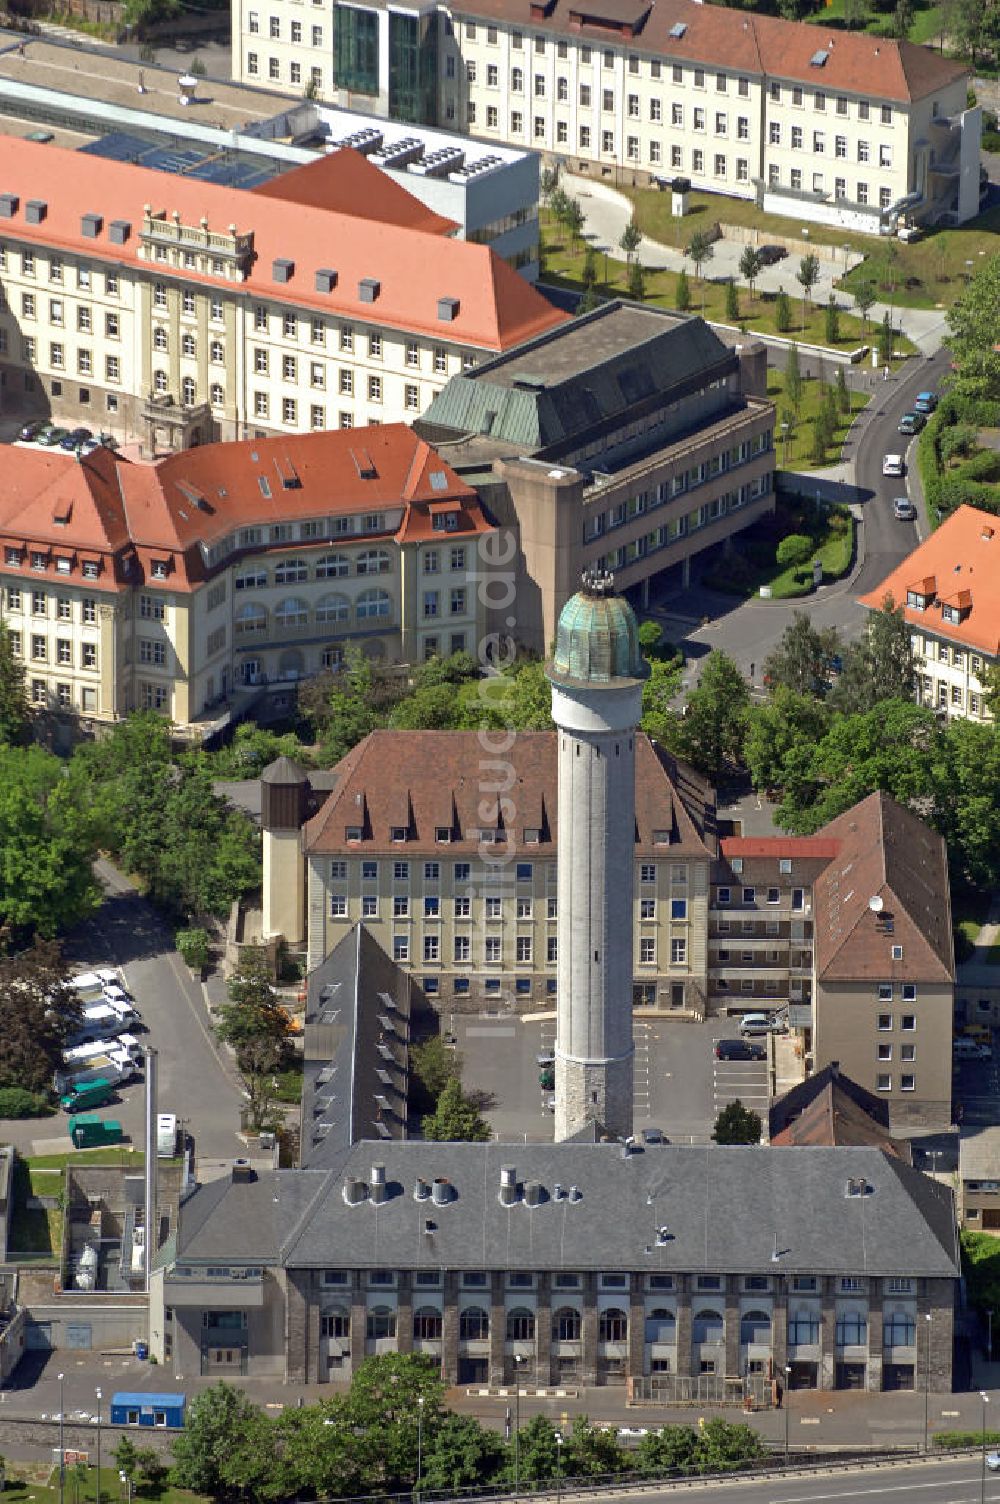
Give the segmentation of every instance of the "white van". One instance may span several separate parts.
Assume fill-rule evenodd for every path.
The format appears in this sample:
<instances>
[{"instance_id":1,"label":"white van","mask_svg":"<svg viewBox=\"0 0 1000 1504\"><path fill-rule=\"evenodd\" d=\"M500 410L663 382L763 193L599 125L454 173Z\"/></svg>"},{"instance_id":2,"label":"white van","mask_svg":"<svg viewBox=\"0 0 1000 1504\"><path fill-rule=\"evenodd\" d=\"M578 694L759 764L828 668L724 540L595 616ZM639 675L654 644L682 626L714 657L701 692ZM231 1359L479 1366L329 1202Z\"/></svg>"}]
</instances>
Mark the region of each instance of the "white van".
<instances>
[{"instance_id":1,"label":"white van","mask_svg":"<svg viewBox=\"0 0 1000 1504\"><path fill-rule=\"evenodd\" d=\"M758 1012L744 1014L739 1023L739 1030L742 1036L747 1037L783 1032L784 1026L774 1014Z\"/></svg>"},{"instance_id":2,"label":"white van","mask_svg":"<svg viewBox=\"0 0 1000 1504\"><path fill-rule=\"evenodd\" d=\"M157 1114L157 1158L174 1158L177 1148L177 1117L173 1114Z\"/></svg>"}]
</instances>

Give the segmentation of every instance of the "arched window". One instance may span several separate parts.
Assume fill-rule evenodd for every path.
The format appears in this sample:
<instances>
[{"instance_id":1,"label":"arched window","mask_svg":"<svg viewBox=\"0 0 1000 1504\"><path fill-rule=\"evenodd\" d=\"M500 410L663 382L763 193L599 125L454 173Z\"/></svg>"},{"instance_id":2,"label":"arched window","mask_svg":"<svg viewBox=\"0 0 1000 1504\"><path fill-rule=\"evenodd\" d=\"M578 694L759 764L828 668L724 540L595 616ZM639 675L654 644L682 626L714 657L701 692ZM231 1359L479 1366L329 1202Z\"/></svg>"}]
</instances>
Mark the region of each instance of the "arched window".
<instances>
[{"instance_id":1,"label":"arched window","mask_svg":"<svg viewBox=\"0 0 1000 1504\"><path fill-rule=\"evenodd\" d=\"M369 589L359 596L356 603L356 612L358 620L362 620L374 618L387 618L390 614L391 601L388 593L379 589Z\"/></svg>"},{"instance_id":2,"label":"arched window","mask_svg":"<svg viewBox=\"0 0 1000 1504\"><path fill-rule=\"evenodd\" d=\"M168 348L168 338L166 329L161 326L157 326L154 330L153 337L153 346L156 351L166 352Z\"/></svg>"},{"instance_id":3,"label":"arched window","mask_svg":"<svg viewBox=\"0 0 1000 1504\"><path fill-rule=\"evenodd\" d=\"M862 1346L867 1344L867 1317L865 1313L858 1311L849 1311L838 1314L836 1321L836 1345L841 1346Z\"/></svg>"},{"instance_id":4,"label":"arched window","mask_svg":"<svg viewBox=\"0 0 1000 1504\"><path fill-rule=\"evenodd\" d=\"M721 1314L717 1311L705 1308L699 1311L694 1315L692 1323L692 1339L694 1343L720 1343L723 1339L723 1319Z\"/></svg>"},{"instance_id":5,"label":"arched window","mask_svg":"<svg viewBox=\"0 0 1000 1504\"><path fill-rule=\"evenodd\" d=\"M374 575L388 573L391 567L390 554L385 550L377 549L363 551L357 555L356 562L357 575Z\"/></svg>"},{"instance_id":6,"label":"arched window","mask_svg":"<svg viewBox=\"0 0 1000 1504\"><path fill-rule=\"evenodd\" d=\"M506 1340L512 1342L533 1340L535 1335L535 1316L531 1310L524 1308L515 1308L507 1313L506 1324Z\"/></svg>"},{"instance_id":7,"label":"arched window","mask_svg":"<svg viewBox=\"0 0 1000 1504\"><path fill-rule=\"evenodd\" d=\"M335 594L325 594L316 602L315 617L317 624L326 624L348 622L350 617L350 604L346 597Z\"/></svg>"},{"instance_id":8,"label":"arched window","mask_svg":"<svg viewBox=\"0 0 1000 1504\"><path fill-rule=\"evenodd\" d=\"M224 404L224 390L223 386L217 383L213 383L210 388L210 401L213 406L220 407Z\"/></svg>"},{"instance_id":9,"label":"arched window","mask_svg":"<svg viewBox=\"0 0 1000 1504\"><path fill-rule=\"evenodd\" d=\"M440 1311L432 1307L425 1306L414 1311L413 1320L413 1335L415 1339L432 1340L440 1340L442 1333L442 1316Z\"/></svg>"},{"instance_id":10,"label":"arched window","mask_svg":"<svg viewBox=\"0 0 1000 1504\"><path fill-rule=\"evenodd\" d=\"M350 1337L350 1315L345 1309L338 1307L330 1311L323 1313L321 1317L321 1334L326 1337L345 1339Z\"/></svg>"},{"instance_id":11,"label":"arched window","mask_svg":"<svg viewBox=\"0 0 1000 1504\"><path fill-rule=\"evenodd\" d=\"M268 614L266 609L260 605L252 603L248 603L240 608L236 614L235 627L236 635L250 635L262 633L267 629Z\"/></svg>"},{"instance_id":12,"label":"arched window","mask_svg":"<svg viewBox=\"0 0 1000 1504\"><path fill-rule=\"evenodd\" d=\"M366 1326L367 1339L374 1340L396 1337L396 1311L386 1306L377 1306L367 1311Z\"/></svg>"},{"instance_id":13,"label":"arched window","mask_svg":"<svg viewBox=\"0 0 1000 1504\"><path fill-rule=\"evenodd\" d=\"M884 1321L884 1343L887 1348L910 1347L915 1346L915 1319L913 1315L904 1311L897 1311L885 1316Z\"/></svg>"},{"instance_id":14,"label":"arched window","mask_svg":"<svg viewBox=\"0 0 1000 1504\"><path fill-rule=\"evenodd\" d=\"M168 380L166 372L157 369L153 374L153 386L155 394L166 394L168 387Z\"/></svg>"},{"instance_id":15,"label":"arched window","mask_svg":"<svg viewBox=\"0 0 1000 1504\"><path fill-rule=\"evenodd\" d=\"M280 585L302 582L306 580L308 576L307 564L304 560L296 558L285 558L277 566L275 572L275 584Z\"/></svg>"},{"instance_id":16,"label":"arched window","mask_svg":"<svg viewBox=\"0 0 1000 1504\"><path fill-rule=\"evenodd\" d=\"M762 1343L769 1343L771 1338L771 1321L770 1314L764 1310L751 1310L742 1314L740 1326L740 1338L741 1344Z\"/></svg>"},{"instance_id":17,"label":"arched window","mask_svg":"<svg viewBox=\"0 0 1000 1504\"><path fill-rule=\"evenodd\" d=\"M553 1340L562 1341L579 1341L581 1332L581 1315L579 1311L570 1307L562 1307L553 1313L552 1324L552 1334Z\"/></svg>"},{"instance_id":18,"label":"arched window","mask_svg":"<svg viewBox=\"0 0 1000 1504\"><path fill-rule=\"evenodd\" d=\"M292 628L304 626L308 623L308 604L304 599L291 597L281 600L275 609L275 621L277 626L283 628Z\"/></svg>"},{"instance_id":19,"label":"arched window","mask_svg":"<svg viewBox=\"0 0 1000 1504\"><path fill-rule=\"evenodd\" d=\"M459 1319L459 1338L463 1341L485 1340L489 1335L489 1318L487 1313L482 1307L474 1306L461 1311Z\"/></svg>"},{"instance_id":20,"label":"arched window","mask_svg":"<svg viewBox=\"0 0 1000 1504\"><path fill-rule=\"evenodd\" d=\"M645 1324L645 1337L647 1342L674 1343L676 1339L676 1323L674 1313L667 1308L656 1308L646 1313Z\"/></svg>"},{"instance_id":21,"label":"arched window","mask_svg":"<svg viewBox=\"0 0 1000 1504\"><path fill-rule=\"evenodd\" d=\"M187 357L196 357L196 342L193 334L186 332L182 337L182 354Z\"/></svg>"},{"instance_id":22,"label":"arched window","mask_svg":"<svg viewBox=\"0 0 1000 1504\"><path fill-rule=\"evenodd\" d=\"M214 340L210 346L210 359L212 363L223 364L225 359L224 352L224 347L222 341Z\"/></svg>"},{"instance_id":23,"label":"arched window","mask_svg":"<svg viewBox=\"0 0 1000 1504\"><path fill-rule=\"evenodd\" d=\"M348 557L342 554L329 554L318 558L316 565L316 579L346 577L350 572L350 563Z\"/></svg>"},{"instance_id":24,"label":"arched window","mask_svg":"<svg viewBox=\"0 0 1000 1504\"><path fill-rule=\"evenodd\" d=\"M627 1340L628 1334L628 1315L622 1308L613 1307L600 1311L598 1333L600 1341L609 1342L623 1342Z\"/></svg>"},{"instance_id":25,"label":"arched window","mask_svg":"<svg viewBox=\"0 0 1000 1504\"><path fill-rule=\"evenodd\" d=\"M183 379L181 388L182 400L183 405L190 406L194 405L196 394L196 384L192 377L188 376Z\"/></svg>"}]
</instances>

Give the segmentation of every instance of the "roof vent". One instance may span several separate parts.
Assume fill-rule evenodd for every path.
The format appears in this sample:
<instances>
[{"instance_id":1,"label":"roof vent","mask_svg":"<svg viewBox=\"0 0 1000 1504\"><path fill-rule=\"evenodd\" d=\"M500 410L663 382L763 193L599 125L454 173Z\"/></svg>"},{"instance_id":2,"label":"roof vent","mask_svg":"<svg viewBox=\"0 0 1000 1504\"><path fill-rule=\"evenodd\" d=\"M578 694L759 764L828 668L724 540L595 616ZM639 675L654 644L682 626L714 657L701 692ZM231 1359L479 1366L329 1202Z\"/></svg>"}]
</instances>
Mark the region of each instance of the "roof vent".
<instances>
[{"instance_id":1,"label":"roof vent","mask_svg":"<svg viewBox=\"0 0 1000 1504\"><path fill-rule=\"evenodd\" d=\"M570 1186L569 1197L570 1202L574 1204L579 1203L583 1198L583 1194L577 1185Z\"/></svg>"},{"instance_id":2,"label":"roof vent","mask_svg":"<svg viewBox=\"0 0 1000 1504\"><path fill-rule=\"evenodd\" d=\"M656 1237L656 1246L661 1247L666 1246L671 1239L668 1227L664 1225L657 1228Z\"/></svg>"},{"instance_id":3,"label":"roof vent","mask_svg":"<svg viewBox=\"0 0 1000 1504\"><path fill-rule=\"evenodd\" d=\"M873 1194L875 1187L863 1177L852 1177L847 1180L845 1188L845 1197L853 1199L867 1196Z\"/></svg>"},{"instance_id":4,"label":"roof vent","mask_svg":"<svg viewBox=\"0 0 1000 1504\"><path fill-rule=\"evenodd\" d=\"M295 265L294 261L286 258L277 258L272 261L272 277L275 282L281 284L286 284L291 281L294 273Z\"/></svg>"},{"instance_id":5,"label":"roof vent","mask_svg":"<svg viewBox=\"0 0 1000 1504\"><path fill-rule=\"evenodd\" d=\"M439 321L452 322L457 319L460 309L460 299L452 297L443 297L438 299L437 308L437 316Z\"/></svg>"},{"instance_id":6,"label":"roof vent","mask_svg":"<svg viewBox=\"0 0 1000 1504\"><path fill-rule=\"evenodd\" d=\"M47 202L40 200L31 200L26 203L25 210L25 216L27 223L36 225L40 224L45 220L47 213Z\"/></svg>"},{"instance_id":7,"label":"roof vent","mask_svg":"<svg viewBox=\"0 0 1000 1504\"><path fill-rule=\"evenodd\" d=\"M384 1164L374 1164L371 1169L371 1198L374 1204L382 1204L386 1198L386 1173Z\"/></svg>"},{"instance_id":8,"label":"roof vent","mask_svg":"<svg viewBox=\"0 0 1000 1504\"><path fill-rule=\"evenodd\" d=\"M687 28L687 24L682 22L677 22L671 26L668 33L672 38L679 39L685 35Z\"/></svg>"},{"instance_id":9,"label":"roof vent","mask_svg":"<svg viewBox=\"0 0 1000 1504\"><path fill-rule=\"evenodd\" d=\"M815 52L810 58L810 66L818 68L824 67L830 54L824 48Z\"/></svg>"},{"instance_id":10,"label":"roof vent","mask_svg":"<svg viewBox=\"0 0 1000 1504\"><path fill-rule=\"evenodd\" d=\"M517 1177L516 1168L510 1165L501 1167L500 1176L500 1193L499 1197L501 1205L508 1207L513 1206L517 1200Z\"/></svg>"},{"instance_id":11,"label":"roof vent","mask_svg":"<svg viewBox=\"0 0 1000 1504\"><path fill-rule=\"evenodd\" d=\"M116 244L125 244L129 239L131 232L131 226L130 222L118 219L111 222L109 226L108 236L111 243Z\"/></svg>"},{"instance_id":12,"label":"roof vent","mask_svg":"<svg viewBox=\"0 0 1000 1504\"><path fill-rule=\"evenodd\" d=\"M81 233L84 238L98 238L103 226L103 216L95 212L83 214L81 221Z\"/></svg>"},{"instance_id":13,"label":"roof vent","mask_svg":"<svg viewBox=\"0 0 1000 1504\"><path fill-rule=\"evenodd\" d=\"M361 279L358 286L358 298L361 303L374 303L380 295L381 285L378 279L365 277Z\"/></svg>"},{"instance_id":14,"label":"roof vent","mask_svg":"<svg viewBox=\"0 0 1000 1504\"><path fill-rule=\"evenodd\" d=\"M437 1224L431 1219L428 1218L424 1220L423 1229L424 1235L429 1237L432 1236L437 1229Z\"/></svg>"},{"instance_id":15,"label":"roof vent","mask_svg":"<svg viewBox=\"0 0 1000 1504\"><path fill-rule=\"evenodd\" d=\"M345 1178L343 1189L343 1197L346 1204L350 1206L358 1205L367 1198L367 1187L364 1182L355 1176L350 1175Z\"/></svg>"},{"instance_id":16,"label":"roof vent","mask_svg":"<svg viewBox=\"0 0 1000 1504\"><path fill-rule=\"evenodd\" d=\"M553 1185L552 1195L552 1199L558 1202L564 1199L565 1194L563 1186L558 1182Z\"/></svg>"},{"instance_id":17,"label":"roof vent","mask_svg":"<svg viewBox=\"0 0 1000 1504\"><path fill-rule=\"evenodd\" d=\"M315 276L315 291L329 293L336 287L338 279L338 271L328 268L316 269Z\"/></svg>"},{"instance_id":18,"label":"roof vent","mask_svg":"<svg viewBox=\"0 0 1000 1504\"><path fill-rule=\"evenodd\" d=\"M446 1205L454 1198L454 1190L449 1180L444 1177L436 1177L432 1182L431 1193L433 1202L437 1207Z\"/></svg>"},{"instance_id":19,"label":"roof vent","mask_svg":"<svg viewBox=\"0 0 1000 1504\"><path fill-rule=\"evenodd\" d=\"M11 218L17 211L20 201L18 195L14 194L7 193L0 195L0 217L5 218Z\"/></svg>"},{"instance_id":20,"label":"roof vent","mask_svg":"<svg viewBox=\"0 0 1000 1504\"><path fill-rule=\"evenodd\" d=\"M414 1188L414 1198L418 1201L425 1201L431 1196L431 1189L427 1180L422 1177L417 1177Z\"/></svg>"},{"instance_id":21,"label":"roof vent","mask_svg":"<svg viewBox=\"0 0 1000 1504\"><path fill-rule=\"evenodd\" d=\"M532 1180L525 1183L524 1192L524 1196L525 1204L530 1207L536 1207L541 1205L543 1190L540 1182Z\"/></svg>"}]
</instances>

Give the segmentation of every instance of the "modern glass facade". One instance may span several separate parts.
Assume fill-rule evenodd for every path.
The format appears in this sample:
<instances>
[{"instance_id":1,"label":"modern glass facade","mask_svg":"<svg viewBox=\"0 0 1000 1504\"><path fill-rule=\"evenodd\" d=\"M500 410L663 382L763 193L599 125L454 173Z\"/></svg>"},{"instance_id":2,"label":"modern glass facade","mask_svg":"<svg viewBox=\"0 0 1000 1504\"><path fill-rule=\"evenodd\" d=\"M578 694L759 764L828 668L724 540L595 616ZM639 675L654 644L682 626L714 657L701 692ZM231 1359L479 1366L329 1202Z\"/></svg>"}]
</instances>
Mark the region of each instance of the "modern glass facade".
<instances>
[{"instance_id":1,"label":"modern glass facade","mask_svg":"<svg viewBox=\"0 0 1000 1504\"><path fill-rule=\"evenodd\" d=\"M389 11L389 112L391 118L405 122L431 124L436 123L437 35L436 16L433 12L422 16Z\"/></svg>"},{"instance_id":2,"label":"modern glass facade","mask_svg":"<svg viewBox=\"0 0 1000 1504\"><path fill-rule=\"evenodd\" d=\"M379 90L378 47L378 13L338 3L336 10L336 87L351 92L377 97Z\"/></svg>"}]
</instances>

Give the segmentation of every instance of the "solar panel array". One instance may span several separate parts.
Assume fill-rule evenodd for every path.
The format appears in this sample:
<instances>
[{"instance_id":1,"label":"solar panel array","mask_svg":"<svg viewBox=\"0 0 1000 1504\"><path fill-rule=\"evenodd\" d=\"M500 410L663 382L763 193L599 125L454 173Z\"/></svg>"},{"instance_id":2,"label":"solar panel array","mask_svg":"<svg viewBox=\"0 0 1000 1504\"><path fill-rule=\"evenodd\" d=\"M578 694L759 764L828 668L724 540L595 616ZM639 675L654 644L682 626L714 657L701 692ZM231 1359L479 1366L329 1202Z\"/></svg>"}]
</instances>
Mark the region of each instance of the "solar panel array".
<instances>
[{"instance_id":1,"label":"solar panel array","mask_svg":"<svg viewBox=\"0 0 1000 1504\"><path fill-rule=\"evenodd\" d=\"M233 151L148 139L130 132L114 131L81 148L84 153L230 187L249 189L267 181L284 169L284 164L268 164Z\"/></svg>"}]
</instances>

